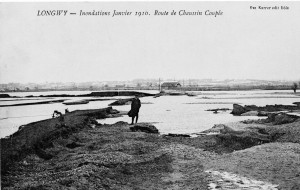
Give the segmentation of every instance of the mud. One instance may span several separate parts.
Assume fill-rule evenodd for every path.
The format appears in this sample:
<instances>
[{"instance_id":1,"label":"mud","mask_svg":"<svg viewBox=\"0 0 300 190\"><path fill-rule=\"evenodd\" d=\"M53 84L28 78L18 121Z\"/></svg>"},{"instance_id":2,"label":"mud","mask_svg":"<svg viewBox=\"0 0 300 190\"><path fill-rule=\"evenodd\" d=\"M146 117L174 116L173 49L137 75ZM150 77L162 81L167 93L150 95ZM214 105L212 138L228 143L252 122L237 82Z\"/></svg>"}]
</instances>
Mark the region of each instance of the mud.
<instances>
[{"instance_id":1,"label":"mud","mask_svg":"<svg viewBox=\"0 0 300 190\"><path fill-rule=\"evenodd\" d=\"M209 134L214 131L215 135L204 135L192 138L179 135L167 136L130 129L136 127L124 122L118 122L112 125L100 125L95 120L118 112L109 108L98 110L83 110L71 112L62 118L56 118L33 123L26 125L9 138L1 139L1 145L2 177L1 181L3 189L242 189L300 189L300 120L290 123L275 125L271 123L258 124L254 123L240 123L217 125L205 133ZM137 124L143 127L153 125L147 124Z\"/></svg>"},{"instance_id":2,"label":"mud","mask_svg":"<svg viewBox=\"0 0 300 190\"><path fill-rule=\"evenodd\" d=\"M300 111L300 107L296 105L276 105L278 104L273 105L259 106L254 105L250 105L242 106L237 104L233 104L233 109L231 113L234 115L239 115L252 111L256 111L262 116L266 116L268 113L273 112L290 111Z\"/></svg>"}]
</instances>

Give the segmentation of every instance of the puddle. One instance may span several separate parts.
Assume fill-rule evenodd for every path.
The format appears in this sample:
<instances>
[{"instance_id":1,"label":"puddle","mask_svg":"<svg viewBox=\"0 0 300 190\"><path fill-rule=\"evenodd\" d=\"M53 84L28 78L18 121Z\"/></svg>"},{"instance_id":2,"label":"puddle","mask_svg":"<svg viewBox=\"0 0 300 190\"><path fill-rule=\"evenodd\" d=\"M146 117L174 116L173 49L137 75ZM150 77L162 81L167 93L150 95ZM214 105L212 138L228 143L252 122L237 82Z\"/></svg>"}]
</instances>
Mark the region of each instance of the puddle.
<instances>
[{"instance_id":1,"label":"puddle","mask_svg":"<svg viewBox=\"0 0 300 190\"><path fill-rule=\"evenodd\" d=\"M245 177L239 176L235 174L227 172L212 171L208 170L209 171L205 171L205 172L210 174L211 178L209 181L208 189L213 190L225 189L224 190L229 189L242 190L240 189L247 190L278 190L277 185L272 184L268 182L260 181L252 179Z\"/></svg>"}]
</instances>

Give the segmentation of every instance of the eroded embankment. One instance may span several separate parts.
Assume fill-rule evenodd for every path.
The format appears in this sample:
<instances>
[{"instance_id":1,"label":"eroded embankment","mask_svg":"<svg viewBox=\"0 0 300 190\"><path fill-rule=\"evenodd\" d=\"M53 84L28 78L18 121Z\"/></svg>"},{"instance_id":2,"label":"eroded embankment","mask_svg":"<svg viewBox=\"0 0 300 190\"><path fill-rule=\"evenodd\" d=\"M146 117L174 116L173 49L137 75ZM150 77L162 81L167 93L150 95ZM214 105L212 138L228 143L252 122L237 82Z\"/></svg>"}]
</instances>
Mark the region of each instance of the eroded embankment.
<instances>
[{"instance_id":1,"label":"eroded embankment","mask_svg":"<svg viewBox=\"0 0 300 190\"><path fill-rule=\"evenodd\" d=\"M261 116L266 116L271 112L276 112L287 111L291 112L296 111L300 111L299 102L294 102L295 105L276 105L278 104L272 105L261 106L252 105L248 105L242 106L238 104L233 104L233 109L231 113L234 115L240 115L244 114L248 112L257 112L256 115Z\"/></svg>"},{"instance_id":2,"label":"eroded embankment","mask_svg":"<svg viewBox=\"0 0 300 190\"><path fill-rule=\"evenodd\" d=\"M184 187L205 189L207 185L205 178L206 174L202 172L203 167L199 161L183 162L185 158L177 152L170 152L173 143L170 143L160 136L156 134L134 131L130 130L131 125L123 122L120 122L113 125L98 125L93 128L84 128L69 135L62 135L57 138L51 140L52 145L47 147L43 147L43 152L54 156L49 159L41 158L38 154L34 153L29 154L18 162L14 162L11 166L8 173L3 176L2 186L6 189L13 189L17 188L24 189L166 189L172 189L180 187ZM194 178L190 178L191 168L195 173ZM180 168L184 166L188 167L184 171Z\"/></svg>"},{"instance_id":3,"label":"eroded embankment","mask_svg":"<svg viewBox=\"0 0 300 190\"><path fill-rule=\"evenodd\" d=\"M195 138L160 136L156 134L141 132L139 130L145 131L143 126L139 128L122 122L111 125L97 125L92 118L99 117L105 117L108 111L106 110L99 115L99 111L85 110L65 117L63 126L59 120L44 121L38 122L41 130L50 125L50 129L58 123L59 132L45 134L44 138L32 142L40 143L13 162L2 177L2 188L7 189L207 189L215 183L215 187L237 189L244 187L250 189L256 185L259 189L266 185L287 189L299 188L300 148L299 142L300 128L300 120L276 126L271 123L237 123L244 126L242 132L226 125L218 125L212 130L218 130L220 134L202 136ZM204 171L214 171L209 173Z\"/></svg>"},{"instance_id":4,"label":"eroded embankment","mask_svg":"<svg viewBox=\"0 0 300 190\"><path fill-rule=\"evenodd\" d=\"M194 147L198 150L208 150L217 153L213 156L204 158L202 161L204 168L210 175L208 179L211 189L300 189L300 120L298 119L290 123L282 124L275 124L270 119L266 119L264 124L262 121L246 123L241 122L235 123L231 123L227 125L216 125L211 129L206 132L211 133L217 133L219 134L193 138L177 138L177 139L179 143ZM172 138L173 142L176 139Z\"/></svg>"},{"instance_id":5,"label":"eroded embankment","mask_svg":"<svg viewBox=\"0 0 300 190\"><path fill-rule=\"evenodd\" d=\"M36 122L31 123L20 127L18 131L6 138L1 138L1 173L5 172L7 168L12 162L17 161L23 158L29 154L34 153L40 157L45 159L49 159L54 156L46 153L43 149L53 146L53 140L58 138L62 136L67 137L73 133L82 129L96 123L94 119L100 119L105 118L108 114L116 112L110 107L109 108L90 110L80 110L74 111L57 118L48 119Z\"/></svg>"}]
</instances>

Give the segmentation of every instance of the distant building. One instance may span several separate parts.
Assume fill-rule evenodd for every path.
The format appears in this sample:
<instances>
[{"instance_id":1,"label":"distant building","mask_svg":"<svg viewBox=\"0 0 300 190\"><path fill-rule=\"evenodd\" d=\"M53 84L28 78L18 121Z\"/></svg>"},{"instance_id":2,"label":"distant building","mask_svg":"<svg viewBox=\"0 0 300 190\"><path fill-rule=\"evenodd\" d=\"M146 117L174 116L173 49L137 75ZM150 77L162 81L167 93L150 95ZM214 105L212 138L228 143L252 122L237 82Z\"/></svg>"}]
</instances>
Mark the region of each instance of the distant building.
<instances>
[{"instance_id":1,"label":"distant building","mask_svg":"<svg viewBox=\"0 0 300 190\"><path fill-rule=\"evenodd\" d=\"M175 89L182 86L181 85L179 82L175 81L170 81L172 82L163 82L161 85L161 89Z\"/></svg>"},{"instance_id":2,"label":"distant building","mask_svg":"<svg viewBox=\"0 0 300 190\"><path fill-rule=\"evenodd\" d=\"M115 85L116 88L125 88L127 86L124 84L120 85Z\"/></svg>"}]
</instances>

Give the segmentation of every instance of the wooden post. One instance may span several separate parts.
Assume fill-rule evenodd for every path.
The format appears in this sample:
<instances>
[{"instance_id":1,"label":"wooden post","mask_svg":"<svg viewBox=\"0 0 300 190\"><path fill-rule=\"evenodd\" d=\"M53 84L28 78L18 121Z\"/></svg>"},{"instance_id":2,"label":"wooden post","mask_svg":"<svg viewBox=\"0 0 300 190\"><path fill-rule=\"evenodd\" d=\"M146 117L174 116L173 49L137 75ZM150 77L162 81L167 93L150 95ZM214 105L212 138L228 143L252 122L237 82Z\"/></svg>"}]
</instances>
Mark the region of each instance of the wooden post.
<instances>
[{"instance_id":1,"label":"wooden post","mask_svg":"<svg viewBox=\"0 0 300 190\"><path fill-rule=\"evenodd\" d=\"M159 92L161 92L161 88L160 81L160 77L159 79Z\"/></svg>"}]
</instances>

